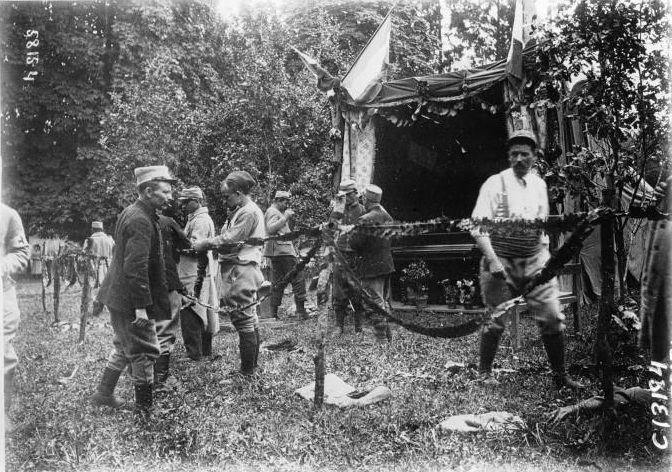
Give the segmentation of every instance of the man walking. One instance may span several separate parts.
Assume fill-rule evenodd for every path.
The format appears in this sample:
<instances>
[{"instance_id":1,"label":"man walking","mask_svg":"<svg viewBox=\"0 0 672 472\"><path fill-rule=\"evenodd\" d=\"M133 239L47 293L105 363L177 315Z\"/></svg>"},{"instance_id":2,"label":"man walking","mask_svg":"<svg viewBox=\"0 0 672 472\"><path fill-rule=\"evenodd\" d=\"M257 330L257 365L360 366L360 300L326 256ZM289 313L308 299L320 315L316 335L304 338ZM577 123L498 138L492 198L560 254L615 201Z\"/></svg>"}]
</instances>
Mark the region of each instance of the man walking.
<instances>
[{"instance_id":1,"label":"man walking","mask_svg":"<svg viewBox=\"0 0 672 472\"><path fill-rule=\"evenodd\" d=\"M128 366L134 386L136 412L144 419L148 419L153 402L154 363L161 353L155 327L156 320L170 320L170 303L166 279L162 240L156 211L163 209L172 198L172 185L175 181L164 165L135 168L136 184L139 198L135 203L124 209L118 218L115 229L116 246L111 266L98 294L98 300L109 308L114 333L113 346L96 393L90 398L93 404L119 408L124 403L114 397L113 392L122 371Z\"/></svg>"},{"instance_id":2,"label":"man walking","mask_svg":"<svg viewBox=\"0 0 672 472\"><path fill-rule=\"evenodd\" d=\"M278 311L281 304L285 286L291 281L296 307L296 315L303 319L307 319L308 315L305 309L306 291L304 274L302 270L290 281L286 281L281 287L280 282L298 263L297 254L292 241L271 240L266 243L264 256L269 257L271 262L271 274L273 289L271 297L271 309L274 317L279 318ZM266 210L264 217L267 236L280 236L290 232L289 221L294 217L294 211L289 206L290 192L281 190L276 192L273 204Z\"/></svg>"},{"instance_id":3,"label":"man walking","mask_svg":"<svg viewBox=\"0 0 672 472\"><path fill-rule=\"evenodd\" d=\"M18 364L18 358L13 346L13 340L17 333L20 319L20 313L17 301L15 284L10 275L23 271L28 265L30 254L30 247L26 239L21 219L16 211L4 204L0 204L0 284L2 288L3 300L4 387L4 415L5 433L11 434L16 428L9 415L12 403L15 371Z\"/></svg>"},{"instance_id":4,"label":"man walking","mask_svg":"<svg viewBox=\"0 0 672 472\"><path fill-rule=\"evenodd\" d=\"M212 340L219 328L219 322L218 313L197 304L192 304L182 309L180 319L182 335L187 355L191 360L198 361L205 357L212 357ZM210 306L217 306L216 291L214 285L214 275L216 271L216 265L213 261L211 251L207 251L200 254L189 252L182 254L178 268L181 281L188 293L196 297L203 303ZM184 232L190 241L207 239L215 237L216 233L214 224L207 207L203 205L204 195L199 187L185 188L178 196L181 207L187 215L187 222L184 228ZM201 270L199 275L199 266Z\"/></svg>"},{"instance_id":5,"label":"man walking","mask_svg":"<svg viewBox=\"0 0 672 472\"><path fill-rule=\"evenodd\" d=\"M342 335L345 328L345 318L348 304L352 304L354 312L355 332L362 332L362 319L364 315L364 309L358 295L348 283L346 270L338 260L334 265L333 274L332 302L337 324ZM344 225L353 225L365 212L364 206L359 203L356 184L354 180L344 180L339 186L339 192L338 197L345 199L343 212L334 210L330 216L330 220L339 222ZM343 255L346 264L354 271L355 265L355 254L349 243L349 232L337 236L336 245Z\"/></svg>"},{"instance_id":6,"label":"man walking","mask_svg":"<svg viewBox=\"0 0 672 472\"><path fill-rule=\"evenodd\" d=\"M537 140L533 133L526 131L515 131L507 142L507 152L510 168L490 177L482 186L472 215L474 219L514 218L523 220L546 219L549 213L549 207L546 184L532 169L536 159ZM480 267L480 284L484 304L491 310L501 303L518 295L532 278L541 271L550 257L547 237L536 230L521 229L513 234L488 233L478 228L471 232L483 256ZM564 324L558 296L558 282L556 277L549 282L536 288L525 298L528 305L535 311L537 321L552 370L555 383L558 388L565 386L577 388L582 386L571 379L565 371ZM481 337L479 370L482 382L496 386L499 382L492 376L492 365L508 314L490 321L483 331Z\"/></svg>"},{"instance_id":7,"label":"man walking","mask_svg":"<svg viewBox=\"0 0 672 472\"><path fill-rule=\"evenodd\" d=\"M196 251L204 251L216 247L219 253L220 275L218 282L218 294L221 307L231 310L231 320L239 335L239 349L241 361L240 374L246 377L252 376L257 368L260 340L256 307L250 305L257 301L257 293L264 279L260 267L262 254L260 246L247 243L248 238L261 239L265 238L264 218L263 213L253 200L250 194L257 182L247 171L235 171L230 173L222 183L221 189L223 198L230 213L220 234L212 238L194 241L193 246Z\"/></svg>"},{"instance_id":8,"label":"man walking","mask_svg":"<svg viewBox=\"0 0 672 472\"><path fill-rule=\"evenodd\" d=\"M360 278L362 286L375 303L384 309L389 296L390 284L390 275L395 272L391 251L391 244L388 238L367 235L356 233L350 237L350 245L358 257L357 274ZM392 218L381 205L382 189L375 185L368 185L365 190L364 199L364 207L367 212L357 220L357 224L382 224L392 222ZM391 334L386 318L381 314L365 304L367 317L372 322L376 339L381 342L391 341Z\"/></svg>"},{"instance_id":9,"label":"man walking","mask_svg":"<svg viewBox=\"0 0 672 472\"><path fill-rule=\"evenodd\" d=\"M91 223L92 234L85 242L84 247L84 251L92 256L95 272L95 279L94 288L99 288L107 273L113 253L114 247L114 242L113 238L105 233L102 221L96 220ZM103 305L94 298L93 305L92 316L97 316L103 311Z\"/></svg>"}]
</instances>

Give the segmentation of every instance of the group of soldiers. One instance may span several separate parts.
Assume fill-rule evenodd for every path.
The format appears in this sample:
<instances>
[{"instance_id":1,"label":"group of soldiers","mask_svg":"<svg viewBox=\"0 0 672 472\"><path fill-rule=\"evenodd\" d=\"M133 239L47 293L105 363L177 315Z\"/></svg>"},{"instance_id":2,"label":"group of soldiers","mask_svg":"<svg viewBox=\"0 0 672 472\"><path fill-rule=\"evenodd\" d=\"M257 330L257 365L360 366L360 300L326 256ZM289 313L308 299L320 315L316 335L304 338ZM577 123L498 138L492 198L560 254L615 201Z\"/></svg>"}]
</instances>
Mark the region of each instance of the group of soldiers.
<instances>
[{"instance_id":1,"label":"group of soldiers","mask_svg":"<svg viewBox=\"0 0 672 472\"><path fill-rule=\"evenodd\" d=\"M273 291L270 310L278 318L285 284L292 283L298 317L307 318L305 281L301 272L295 270L298 259L293 243L276 237L289 233L294 212L289 208L290 194L283 190L276 191L273 203L264 214L250 195L257 182L245 171L231 172L221 184L221 196L229 212L226 221L218 235L204 202L203 192L197 187L186 188L176 195L188 219L183 229L173 219L161 214L172 199L174 180L165 165L135 168L138 199L119 214L114 231L114 253L96 299L109 309L113 331L113 348L91 402L119 409L124 403L113 395L118 379L127 366L135 389L135 410L144 418L148 418L155 391L164 386L169 377L170 357L180 323L188 358L198 360L212 355L212 337L219 329L219 310L227 311L239 337L240 368L230 375L249 379L258 373L259 348L261 343L257 310L258 292L264 281L261 265L264 255L271 260ZM338 329L343 333L349 305L353 308L355 332L361 332L365 320L372 322L375 338L384 344L392 339L385 313L390 292L390 277L395 271L389 239L351 231L334 233L333 306ZM549 207L545 183L533 170L537 153L537 140L531 132L515 131L508 140L506 150L509 168L489 178L482 186L471 218L536 220L548 217ZM491 234L478 226L472 233L481 252L480 283L484 303L490 310L521 293L529 281L542 270L550 256L547 237L537 229L510 234ZM29 250L18 213L2 204L1 264L4 306L6 412L11 401L12 378L17 359L10 343L18 326L18 308L11 275L27 265ZM533 308L557 387L582 387L570 378L565 370L564 319L558 299L558 281L554 278L526 294L526 302ZM392 223L393 219L381 205L382 188L368 184L360 198L355 180L341 181L330 220L340 225ZM483 385L498 384L491 369L507 315L492 319L481 332L479 373ZM268 241L264 249L253 242L261 239ZM297 275L290 281L287 277L293 270Z\"/></svg>"}]
</instances>

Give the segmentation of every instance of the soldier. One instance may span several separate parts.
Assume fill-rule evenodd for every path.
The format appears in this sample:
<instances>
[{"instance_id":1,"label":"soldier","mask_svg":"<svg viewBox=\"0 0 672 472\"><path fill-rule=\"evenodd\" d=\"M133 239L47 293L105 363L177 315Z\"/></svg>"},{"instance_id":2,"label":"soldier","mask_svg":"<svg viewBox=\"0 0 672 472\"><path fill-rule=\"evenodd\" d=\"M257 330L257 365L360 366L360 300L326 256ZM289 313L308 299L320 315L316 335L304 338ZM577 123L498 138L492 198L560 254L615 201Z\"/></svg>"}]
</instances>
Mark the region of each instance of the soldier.
<instances>
[{"instance_id":1,"label":"soldier","mask_svg":"<svg viewBox=\"0 0 672 472\"><path fill-rule=\"evenodd\" d=\"M271 297L271 309L274 317L279 319L278 312L280 304L281 306L284 289L289 280L282 287L278 284L298 263L297 254L292 241L270 240L265 245L264 256L269 257L271 261L273 291ZM268 236L276 236L290 233L289 221L294 217L294 211L288 207L290 196L288 191L278 190L275 195L274 202L267 210L264 216L266 231ZM296 314L303 319L307 319L308 315L305 309L306 291L304 274L301 270L291 281L296 307Z\"/></svg>"},{"instance_id":2,"label":"soldier","mask_svg":"<svg viewBox=\"0 0 672 472\"><path fill-rule=\"evenodd\" d=\"M143 419L148 419L153 402L154 365L160 354L160 347L155 327L156 320L169 320L171 315L161 234L157 212L165 207L172 198L172 185L175 181L170 175L167 166L149 166L135 169L136 184L139 198L135 203L125 208L119 216L115 228L115 251L110 268L102 284L97 299L109 309L114 333L113 346L96 393L90 398L93 404L119 408L124 404L113 395L120 374L129 365L135 392L135 411Z\"/></svg>"},{"instance_id":3,"label":"soldier","mask_svg":"<svg viewBox=\"0 0 672 472\"><path fill-rule=\"evenodd\" d=\"M256 183L252 176L246 171L234 171L229 174L221 185L222 196L229 211L225 224L219 236L195 241L192 245L196 251L204 251L216 247L219 253L220 275L218 279L218 294L221 306L231 310L231 320L239 335L239 349L241 361L240 374L246 377L252 376L257 368L260 340L256 307L251 305L257 300L257 293L264 279L260 267L262 254L260 246L247 243L248 238L261 239L265 238L264 218L263 213L253 200L250 194Z\"/></svg>"},{"instance_id":4,"label":"soldier","mask_svg":"<svg viewBox=\"0 0 672 472\"><path fill-rule=\"evenodd\" d=\"M510 168L492 176L482 185L471 218L513 218L531 220L548 217L549 207L546 184L532 169L536 159L537 139L530 131L515 131L507 142L507 152ZM471 232L483 256L480 268L480 283L483 302L490 309L518 294L533 277L542 270L549 258L548 237L537 231L524 230L513 234L488 233L478 228ZM565 370L564 327L564 317L560 308L557 277L536 288L526 297L527 304L535 310L537 321L552 370L555 383L558 388L565 386L577 388L582 386L571 379ZM481 380L486 384L495 385L499 382L492 376L492 365L505 324L507 314L491 321L484 329L481 336L479 369Z\"/></svg>"},{"instance_id":5,"label":"soldier","mask_svg":"<svg viewBox=\"0 0 672 472\"><path fill-rule=\"evenodd\" d=\"M15 284L10 275L21 272L28 266L30 251L30 247L26 239L21 219L16 211L4 204L0 204L0 277L3 295L3 325L4 357L4 411L5 433L10 434L16 429L9 415L13 396L14 374L19 361L12 342L17 333L20 319L20 313L17 301Z\"/></svg>"},{"instance_id":6,"label":"soldier","mask_svg":"<svg viewBox=\"0 0 672 472\"><path fill-rule=\"evenodd\" d=\"M363 287L369 295L381 308L385 308L386 304L389 299L390 283L390 275L395 272L391 251L391 244L388 238L379 237L354 233L350 239L350 245L358 256L357 273L360 278ZM364 205L366 213L357 220L357 224L382 224L394 221L380 203L382 196L382 189L375 185L368 185L365 190L364 199ZM367 307L366 314L373 324L375 337L379 341L391 341L391 333L386 318L374 309Z\"/></svg>"},{"instance_id":7,"label":"soldier","mask_svg":"<svg viewBox=\"0 0 672 472\"><path fill-rule=\"evenodd\" d=\"M337 324L342 335L345 327L345 318L348 304L351 303L354 310L355 332L362 332L362 319L364 315L364 309L358 296L348 283L345 269L336 261L333 271L333 281L332 302ZM338 198L345 200L342 213L335 209L330 216L330 220L337 221L345 225L351 225L356 223L359 217L365 213L364 206L359 203L355 180L344 180L339 186ZM355 269L355 254L349 243L349 233L338 235L336 244L343 255L346 263L351 269Z\"/></svg>"},{"instance_id":8,"label":"soldier","mask_svg":"<svg viewBox=\"0 0 672 472\"><path fill-rule=\"evenodd\" d=\"M197 304L191 304L182 309L180 318L183 340L188 358L195 361L212 356L212 340L219 328L219 322L218 313ZM180 280L188 293L194 296L208 306L217 306L217 299L214 278L216 271L216 265L213 261L211 250L199 254L188 252L181 255L179 267ZM215 227L207 207L203 205L204 197L202 190L198 187L185 188L179 195L178 199L182 208L187 215L187 222L184 228L184 232L190 241L212 238L216 236ZM199 263L202 268L199 274Z\"/></svg>"},{"instance_id":9,"label":"soldier","mask_svg":"<svg viewBox=\"0 0 672 472\"><path fill-rule=\"evenodd\" d=\"M103 225L102 221L96 220L91 223L92 232L91 236L84 242L84 250L92 256L96 275L94 288L98 288L104 279L108 269L113 254L114 246L114 239L103 231ZM94 295L92 316L98 316L102 311L104 306L96 300Z\"/></svg>"}]
</instances>

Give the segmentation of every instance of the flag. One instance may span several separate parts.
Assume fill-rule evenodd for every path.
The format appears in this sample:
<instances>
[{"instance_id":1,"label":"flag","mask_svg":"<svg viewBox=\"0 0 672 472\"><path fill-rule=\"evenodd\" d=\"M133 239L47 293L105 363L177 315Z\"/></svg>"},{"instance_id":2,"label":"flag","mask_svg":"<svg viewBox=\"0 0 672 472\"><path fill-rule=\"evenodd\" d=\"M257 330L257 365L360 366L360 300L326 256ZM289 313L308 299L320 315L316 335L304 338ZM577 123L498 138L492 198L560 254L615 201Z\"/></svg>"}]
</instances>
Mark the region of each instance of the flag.
<instances>
[{"instance_id":1,"label":"flag","mask_svg":"<svg viewBox=\"0 0 672 472\"><path fill-rule=\"evenodd\" d=\"M325 92L333 88L338 85L339 81L330 74L323 68L319 64L316 60L308 56L292 46L290 46L299 56L309 71L315 75L317 79L317 88L320 90Z\"/></svg>"},{"instance_id":2,"label":"flag","mask_svg":"<svg viewBox=\"0 0 672 472\"><path fill-rule=\"evenodd\" d=\"M380 88L389 64L389 47L391 28L391 9L381 24L359 55L342 81L342 85L356 103L363 103L375 96Z\"/></svg>"},{"instance_id":3,"label":"flag","mask_svg":"<svg viewBox=\"0 0 672 472\"><path fill-rule=\"evenodd\" d=\"M507 59L506 71L509 76L520 81L523 77L523 62L522 51L532 37L533 32L537 18L534 0L516 0L515 7L511 43Z\"/></svg>"}]
</instances>

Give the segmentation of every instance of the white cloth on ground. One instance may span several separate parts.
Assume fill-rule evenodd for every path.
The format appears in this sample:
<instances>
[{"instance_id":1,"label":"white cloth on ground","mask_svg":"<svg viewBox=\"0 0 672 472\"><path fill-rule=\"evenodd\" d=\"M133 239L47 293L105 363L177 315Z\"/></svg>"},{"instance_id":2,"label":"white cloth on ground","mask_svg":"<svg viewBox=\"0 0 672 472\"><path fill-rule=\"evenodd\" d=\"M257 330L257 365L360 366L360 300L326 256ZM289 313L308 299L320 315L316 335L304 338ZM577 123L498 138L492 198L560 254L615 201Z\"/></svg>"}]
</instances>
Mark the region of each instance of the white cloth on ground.
<instances>
[{"instance_id":1,"label":"white cloth on ground","mask_svg":"<svg viewBox=\"0 0 672 472\"><path fill-rule=\"evenodd\" d=\"M324 403L336 406L340 408L360 407L365 406L382 401L390 397L392 393L389 388L382 386L376 387L361 398L352 398L347 395L357 391L356 388L346 383L334 374L326 374L324 381ZM306 400L314 401L315 381L310 384L296 390L295 393Z\"/></svg>"}]
</instances>

